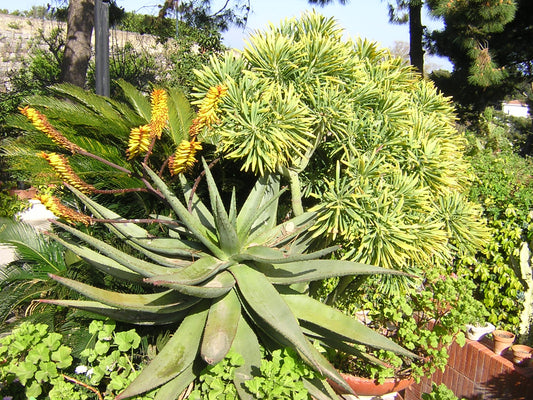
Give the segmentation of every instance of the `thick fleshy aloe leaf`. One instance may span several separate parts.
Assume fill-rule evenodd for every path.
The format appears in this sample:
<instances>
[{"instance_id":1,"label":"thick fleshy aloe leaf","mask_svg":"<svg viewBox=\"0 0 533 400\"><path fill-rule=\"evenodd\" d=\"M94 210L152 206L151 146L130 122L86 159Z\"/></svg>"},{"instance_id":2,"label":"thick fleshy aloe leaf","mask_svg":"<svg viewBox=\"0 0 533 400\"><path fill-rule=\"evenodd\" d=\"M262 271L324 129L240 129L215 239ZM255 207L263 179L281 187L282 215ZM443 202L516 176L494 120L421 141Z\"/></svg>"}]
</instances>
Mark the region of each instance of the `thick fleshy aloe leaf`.
<instances>
[{"instance_id":1,"label":"thick fleshy aloe leaf","mask_svg":"<svg viewBox=\"0 0 533 400\"><path fill-rule=\"evenodd\" d=\"M262 234L266 231L270 231L275 225L277 214L277 206L280 196L284 193L285 189L281 190L276 189L276 193L268 197L269 191L273 191L272 187L267 187L265 190L265 196L260 207L256 212L256 217L251 226L243 228L240 234L240 239L250 242L250 238L254 238L258 235ZM249 229L248 233L243 229Z\"/></svg>"},{"instance_id":2,"label":"thick fleshy aloe leaf","mask_svg":"<svg viewBox=\"0 0 533 400\"><path fill-rule=\"evenodd\" d=\"M165 274L155 276L145 279L145 281L158 285L170 284L195 285L207 280L221 270L225 269L231 265L231 263L223 261L211 256L204 256L187 267Z\"/></svg>"},{"instance_id":3,"label":"thick fleshy aloe leaf","mask_svg":"<svg viewBox=\"0 0 533 400\"><path fill-rule=\"evenodd\" d=\"M322 380L318 378L312 379L314 380L303 379L304 386L308 391L312 398L316 400L336 400L339 398L338 396L327 382L326 380Z\"/></svg>"},{"instance_id":4,"label":"thick fleshy aloe leaf","mask_svg":"<svg viewBox=\"0 0 533 400\"><path fill-rule=\"evenodd\" d=\"M215 222L217 228L217 232L220 248L227 254L235 254L240 248L240 242L237 233L235 224L232 223L225 209L217 187L212 175L207 164L204 159L202 159L212 208Z\"/></svg>"},{"instance_id":5,"label":"thick fleshy aloe leaf","mask_svg":"<svg viewBox=\"0 0 533 400\"><path fill-rule=\"evenodd\" d=\"M209 364L216 364L224 358L230 349L236 334L238 324L241 317L241 307L240 302L234 290L231 290L225 295L214 301L210 308L203 335L200 353L203 359Z\"/></svg>"},{"instance_id":6,"label":"thick fleshy aloe leaf","mask_svg":"<svg viewBox=\"0 0 533 400\"><path fill-rule=\"evenodd\" d=\"M116 398L116 400L124 399L141 394L170 381L185 371L193 362L197 355L208 312L208 303L202 303L195 307L184 319L175 333L170 339L161 351L152 361L149 365L145 367L137 378L121 393Z\"/></svg>"},{"instance_id":7,"label":"thick fleshy aloe leaf","mask_svg":"<svg viewBox=\"0 0 533 400\"><path fill-rule=\"evenodd\" d=\"M191 185L187 181L183 174L180 174L179 177L182 188L187 209L189 209L189 203L191 211L201 222L205 226L209 228L213 232L215 232L215 224L214 219L212 214L209 210L195 193L192 189Z\"/></svg>"},{"instance_id":8,"label":"thick fleshy aloe leaf","mask_svg":"<svg viewBox=\"0 0 533 400\"><path fill-rule=\"evenodd\" d=\"M67 225L56 221L51 221L55 224L59 226L63 229L71 233L88 244L94 247L105 255L111 258L125 267L146 277L156 275L160 275L170 273L176 269L161 266L144 261L121 251L106 243Z\"/></svg>"},{"instance_id":9,"label":"thick fleshy aloe leaf","mask_svg":"<svg viewBox=\"0 0 533 400\"><path fill-rule=\"evenodd\" d=\"M309 282L338 276L359 275L389 274L394 275L406 275L402 272L375 266L348 261L336 260L310 260L308 261L300 261L283 264L271 265L273 264L258 264L257 269L265 275L273 284L286 285L302 282Z\"/></svg>"},{"instance_id":10,"label":"thick fleshy aloe leaf","mask_svg":"<svg viewBox=\"0 0 533 400\"><path fill-rule=\"evenodd\" d=\"M172 290L162 292L149 294L134 294L120 293L94 287L77 281L51 274L48 274L51 278L60 283L91 299L113 307L129 310L154 313L172 313L186 309L197 303L198 299L182 295Z\"/></svg>"},{"instance_id":11,"label":"thick fleshy aloe leaf","mask_svg":"<svg viewBox=\"0 0 533 400\"><path fill-rule=\"evenodd\" d=\"M405 349L386 337L377 333L357 320L346 315L340 311L324 304L306 295L296 294L281 295L290 308L298 319L304 320L312 324L332 332L337 335L341 336L348 341L355 342L377 348L386 350L416 358L416 355Z\"/></svg>"},{"instance_id":12,"label":"thick fleshy aloe leaf","mask_svg":"<svg viewBox=\"0 0 533 400\"><path fill-rule=\"evenodd\" d=\"M236 229L237 225L236 226L237 210L237 203L235 187L233 187L232 192L232 194L230 202L229 213L228 217L232 226Z\"/></svg>"},{"instance_id":13,"label":"thick fleshy aloe leaf","mask_svg":"<svg viewBox=\"0 0 533 400\"><path fill-rule=\"evenodd\" d=\"M324 346L337 350L348 355L352 355L358 358L367 360L371 363L387 368L391 365L386 363L366 352L360 350L351 342L346 341L342 336L336 334L329 330L317 326L302 320L301 321L302 330L306 336L312 339L317 340Z\"/></svg>"},{"instance_id":14,"label":"thick fleshy aloe leaf","mask_svg":"<svg viewBox=\"0 0 533 400\"><path fill-rule=\"evenodd\" d=\"M38 301L41 302L66 307L71 307L105 316L115 320L140 325L161 325L179 322L189 314L189 310L167 314L159 314L120 309L106 305L102 303L95 301L67 300L61 300L43 299Z\"/></svg>"},{"instance_id":15,"label":"thick fleshy aloe leaf","mask_svg":"<svg viewBox=\"0 0 533 400\"><path fill-rule=\"evenodd\" d=\"M229 268L236 280L239 293L247 305L246 310L251 309L255 315L251 318L259 318L263 329L282 343L289 343L297 351L304 361L323 375L328 377L341 385L351 392L349 388L332 365L317 351L304 335L292 311L275 288L264 275L243 264L238 264Z\"/></svg>"},{"instance_id":16,"label":"thick fleshy aloe leaf","mask_svg":"<svg viewBox=\"0 0 533 400\"><path fill-rule=\"evenodd\" d=\"M255 400L255 397L248 392L244 384L245 381L252 379L254 368L260 368L261 358L261 349L256 335L244 318L243 314L241 316L231 350L241 355L244 359L244 363L235 369L234 383L240 398L240 400Z\"/></svg>"},{"instance_id":17,"label":"thick fleshy aloe leaf","mask_svg":"<svg viewBox=\"0 0 533 400\"><path fill-rule=\"evenodd\" d=\"M247 236L248 236L253 223L257 220L257 212L259 209L260 205L265 193L266 187L270 178L268 175L259 177L240 210L236 221L237 231L240 239L243 240Z\"/></svg>"},{"instance_id":18,"label":"thick fleshy aloe leaf","mask_svg":"<svg viewBox=\"0 0 533 400\"><path fill-rule=\"evenodd\" d=\"M252 233L246 241L246 245L250 246L254 244L254 243L261 244L272 247L280 247L285 245L289 245L289 242L303 233L311 226L314 225L315 213L307 212L299 216L295 217L268 230L259 230L254 234Z\"/></svg>"},{"instance_id":19,"label":"thick fleshy aloe leaf","mask_svg":"<svg viewBox=\"0 0 533 400\"><path fill-rule=\"evenodd\" d=\"M320 365L319 369L315 365L308 363L306 358L302 356L301 350L292 343L278 331L274 330L259 316L255 312L248 308L246 308L248 315L254 315L253 320L256 325L264 334L262 337L262 343L272 342L268 344L264 347L272 347L272 343L276 345L272 348L279 348L280 345L293 347L304 361L314 368L322 375L334 381L341 386L348 392L353 392L342 378L339 373L321 353L310 343L309 353L318 365ZM302 329L302 333L306 330Z\"/></svg>"},{"instance_id":20,"label":"thick fleshy aloe leaf","mask_svg":"<svg viewBox=\"0 0 533 400\"><path fill-rule=\"evenodd\" d=\"M161 238L153 237L148 231L133 223L116 223L108 222L104 224L113 232L119 236L132 242L150 251L171 256L194 256L199 253L198 249L192 248L178 239L172 238ZM122 216L110 210L96 202L76 189L69 186L69 188L97 217L109 220L125 220Z\"/></svg>"},{"instance_id":21,"label":"thick fleshy aloe leaf","mask_svg":"<svg viewBox=\"0 0 533 400\"><path fill-rule=\"evenodd\" d=\"M268 230L272 229L277 224L278 201L281 194L279 176L277 175L269 175L268 182L263 197L262 197L260 206L257 212L255 221L253 221L250 231L251 233L267 229Z\"/></svg>"},{"instance_id":22,"label":"thick fleshy aloe leaf","mask_svg":"<svg viewBox=\"0 0 533 400\"><path fill-rule=\"evenodd\" d=\"M182 373L177 376L162 386L158 391L153 400L161 400L178 399L180 395L194 380L201 372L205 363L201 366L197 359L192 364L185 368Z\"/></svg>"},{"instance_id":23,"label":"thick fleshy aloe leaf","mask_svg":"<svg viewBox=\"0 0 533 400\"><path fill-rule=\"evenodd\" d=\"M186 208L176 196L168 187L160 177L146 165L144 165L144 169L156 187L163 195L171 207L186 227L213 255L221 259L226 258L226 254L219 248L216 242L216 238L210 230L204 226L197 216L188 212Z\"/></svg>"},{"instance_id":24,"label":"thick fleshy aloe leaf","mask_svg":"<svg viewBox=\"0 0 533 400\"><path fill-rule=\"evenodd\" d=\"M54 234L48 233L48 235L68 249L86 261L99 270L114 277L132 282L142 282L144 277L137 273L132 271L110 258L96 252L85 246L62 239Z\"/></svg>"},{"instance_id":25,"label":"thick fleshy aloe leaf","mask_svg":"<svg viewBox=\"0 0 533 400\"><path fill-rule=\"evenodd\" d=\"M241 253L231 258L239 262L246 261L255 261L261 263L282 264L310 260L315 260L331 253L339 249L339 246L334 246L318 251L306 254L287 255L281 251L276 249L264 246L253 246L246 249Z\"/></svg>"},{"instance_id":26,"label":"thick fleshy aloe leaf","mask_svg":"<svg viewBox=\"0 0 533 400\"><path fill-rule=\"evenodd\" d=\"M224 271L214 276L211 280L210 280L200 285L187 285L160 283L160 285L171 288L185 295L201 298L211 299L221 297L231 290L235 285L235 280L229 272Z\"/></svg>"},{"instance_id":27,"label":"thick fleshy aloe leaf","mask_svg":"<svg viewBox=\"0 0 533 400\"><path fill-rule=\"evenodd\" d=\"M171 268L181 268L186 267L192 264L191 260L199 258L203 255L199 252L194 253L190 252L184 253L181 255L186 257L186 259L180 258L173 258L158 254L146 249L141 246L130 240L124 240L128 245L137 250L143 254L148 258L160 265ZM187 256L184 255L187 254Z\"/></svg>"}]
</instances>

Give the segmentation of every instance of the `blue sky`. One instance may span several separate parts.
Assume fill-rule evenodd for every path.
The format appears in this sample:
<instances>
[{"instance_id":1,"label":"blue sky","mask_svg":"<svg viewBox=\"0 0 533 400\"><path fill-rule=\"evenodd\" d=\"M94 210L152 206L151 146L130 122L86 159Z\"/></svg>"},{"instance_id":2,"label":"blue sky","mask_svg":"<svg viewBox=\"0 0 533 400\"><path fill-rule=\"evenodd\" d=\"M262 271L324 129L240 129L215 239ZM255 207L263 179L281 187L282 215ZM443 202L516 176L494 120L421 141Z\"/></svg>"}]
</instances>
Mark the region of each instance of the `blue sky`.
<instances>
[{"instance_id":1,"label":"blue sky","mask_svg":"<svg viewBox=\"0 0 533 400\"><path fill-rule=\"evenodd\" d=\"M392 47L396 41L409 42L408 25L393 25L388 22L387 2L383 0L349 0L347 5L334 4L323 7L315 7L318 11L327 16L335 18L346 31L347 36L354 37L362 37L377 42L386 47ZM246 37L255 30L265 27L269 22L276 23L288 17L299 16L302 12L313 8L304 0L250 0L252 9L246 29L232 29L224 34L224 42L229 46L242 49ZM162 3L162 0L117 0L117 4L129 11L135 11L141 13L157 13L157 5ZM56 0L19 0L0 7L12 11L16 9L22 10L29 9L34 5L42 5L50 2L57 4ZM447 60L431 58L428 62L443 68L450 68ZM425 15L423 22L426 26L439 27L438 23ZM216 10L219 5L223 4L225 0L213 0L212 10Z\"/></svg>"}]
</instances>

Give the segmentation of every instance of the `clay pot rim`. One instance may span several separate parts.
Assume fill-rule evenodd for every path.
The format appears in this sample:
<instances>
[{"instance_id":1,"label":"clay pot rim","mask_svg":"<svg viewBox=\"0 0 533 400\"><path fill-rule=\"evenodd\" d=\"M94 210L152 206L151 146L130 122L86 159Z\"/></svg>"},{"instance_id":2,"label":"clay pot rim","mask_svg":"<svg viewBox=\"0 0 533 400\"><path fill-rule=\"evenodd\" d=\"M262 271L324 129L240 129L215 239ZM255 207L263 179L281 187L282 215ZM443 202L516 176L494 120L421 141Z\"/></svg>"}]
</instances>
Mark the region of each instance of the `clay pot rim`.
<instances>
[{"instance_id":1,"label":"clay pot rim","mask_svg":"<svg viewBox=\"0 0 533 400\"><path fill-rule=\"evenodd\" d=\"M382 384L378 384L376 379L366 378L348 373L344 373L340 372L340 374L357 395L362 396L378 396L402 390L414 383L414 378L411 377L401 378L396 377L386 378ZM347 394L347 392L329 379L328 381L334 390L339 394ZM357 388L352 385L357 384Z\"/></svg>"},{"instance_id":2,"label":"clay pot rim","mask_svg":"<svg viewBox=\"0 0 533 400\"><path fill-rule=\"evenodd\" d=\"M520 344L516 344L511 346L511 350L514 352L521 353L532 354L533 352L533 348L527 345Z\"/></svg>"},{"instance_id":3,"label":"clay pot rim","mask_svg":"<svg viewBox=\"0 0 533 400\"><path fill-rule=\"evenodd\" d=\"M503 339L514 339L516 335L511 332L496 329L492 332L493 336Z\"/></svg>"}]
</instances>

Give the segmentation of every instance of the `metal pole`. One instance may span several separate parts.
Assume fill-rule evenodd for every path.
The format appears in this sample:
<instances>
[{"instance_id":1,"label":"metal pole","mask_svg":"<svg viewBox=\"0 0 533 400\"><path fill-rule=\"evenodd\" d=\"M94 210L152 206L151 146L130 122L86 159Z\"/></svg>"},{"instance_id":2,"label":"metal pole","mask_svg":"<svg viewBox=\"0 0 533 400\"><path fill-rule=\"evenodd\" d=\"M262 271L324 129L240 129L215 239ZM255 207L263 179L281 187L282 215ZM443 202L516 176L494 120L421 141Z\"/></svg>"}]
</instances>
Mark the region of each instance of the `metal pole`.
<instances>
[{"instance_id":1,"label":"metal pole","mask_svg":"<svg viewBox=\"0 0 533 400\"><path fill-rule=\"evenodd\" d=\"M110 95L109 53L109 3L101 0L95 0L95 69L96 91L97 94L109 97Z\"/></svg>"}]
</instances>

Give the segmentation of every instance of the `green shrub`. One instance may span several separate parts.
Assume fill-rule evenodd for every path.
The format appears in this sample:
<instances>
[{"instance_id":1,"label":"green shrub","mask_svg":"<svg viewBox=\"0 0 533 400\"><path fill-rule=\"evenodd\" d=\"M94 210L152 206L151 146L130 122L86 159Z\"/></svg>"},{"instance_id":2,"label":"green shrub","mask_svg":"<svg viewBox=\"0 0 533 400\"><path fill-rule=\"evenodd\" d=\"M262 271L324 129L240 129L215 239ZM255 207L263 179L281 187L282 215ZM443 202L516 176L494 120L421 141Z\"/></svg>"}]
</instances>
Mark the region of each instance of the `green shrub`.
<instances>
[{"instance_id":1,"label":"green shrub","mask_svg":"<svg viewBox=\"0 0 533 400\"><path fill-rule=\"evenodd\" d=\"M525 290L519 267L519 254L523 242L530 243L532 236L533 181L529 172L533 167L533 161L514 153L507 134L508 130L504 130L499 133L498 145L495 152L494 141L489 138L474 137L469 141L477 145L470 148L472 169L476 177L471 188L470 195L471 199L483 205L485 217L491 233L491 239L485 249L474 257L464 257L461 262L477 285L478 298L483 301L490 313L489 322L507 329L516 331L520 322L520 314L523 308L521 299Z\"/></svg>"}]
</instances>

